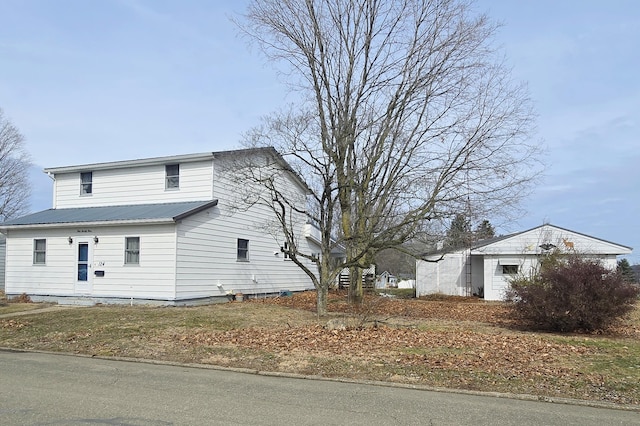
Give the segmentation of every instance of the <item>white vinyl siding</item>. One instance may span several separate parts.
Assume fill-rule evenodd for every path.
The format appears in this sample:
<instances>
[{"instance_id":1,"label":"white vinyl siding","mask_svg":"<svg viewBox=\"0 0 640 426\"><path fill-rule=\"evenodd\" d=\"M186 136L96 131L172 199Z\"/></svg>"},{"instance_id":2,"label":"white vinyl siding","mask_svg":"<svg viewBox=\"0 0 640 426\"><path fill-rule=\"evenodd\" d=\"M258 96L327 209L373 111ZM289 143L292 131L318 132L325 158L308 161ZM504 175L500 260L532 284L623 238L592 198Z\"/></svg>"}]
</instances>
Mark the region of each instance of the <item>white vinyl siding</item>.
<instances>
[{"instance_id":1,"label":"white vinyl siding","mask_svg":"<svg viewBox=\"0 0 640 426\"><path fill-rule=\"evenodd\" d=\"M91 294L83 294L93 297L132 298L163 300L173 300L175 296L175 225L165 225L94 227L88 239L92 251L90 275L92 282ZM6 293L15 294L74 296L77 279L77 242L80 238L76 228L66 229L39 230L37 234L46 236L47 244L47 265L32 265L33 231L11 231L7 244ZM135 228L135 235L140 235L140 249L144 256L144 262L135 267L125 266L123 262L123 252L124 236L132 234ZM70 235L74 237L74 243L70 244L67 239ZM93 241L93 235L100 237L98 244ZM96 276L95 271L102 271L105 276Z\"/></svg>"},{"instance_id":2,"label":"white vinyl siding","mask_svg":"<svg viewBox=\"0 0 640 426\"><path fill-rule=\"evenodd\" d=\"M416 266L416 296L421 296L438 293L460 296L465 295L466 287L465 275L463 272L465 263L469 257L467 251L463 251L445 254L442 259L440 255L433 255L430 261L418 262Z\"/></svg>"},{"instance_id":3,"label":"white vinyl siding","mask_svg":"<svg viewBox=\"0 0 640 426\"><path fill-rule=\"evenodd\" d=\"M96 170L92 171L92 197L82 196L78 192L79 172L71 173L61 173L55 175L54 208L88 207L116 205L126 205L191 201L203 201L212 199L212 193L213 181L211 160L198 161L180 164L179 191L173 190L166 190L166 174L165 165L161 164L118 169Z\"/></svg>"},{"instance_id":4,"label":"white vinyl siding","mask_svg":"<svg viewBox=\"0 0 640 426\"><path fill-rule=\"evenodd\" d=\"M39 231L35 236L33 232L23 231L10 231L7 240L7 249L5 279L5 290L7 294L17 294L26 293L30 295L72 295L76 272L75 250L68 242L69 231ZM48 254L45 265L33 265L33 244L34 236L40 237L46 234Z\"/></svg>"},{"instance_id":5,"label":"white vinyl siding","mask_svg":"<svg viewBox=\"0 0 640 426\"><path fill-rule=\"evenodd\" d=\"M217 207L197 214L184 220L178 225L177 290L179 299L216 296L223 296L230 292L241 292L245 294L273 294L282 290L299 291L313 288L311 281L301 269L292 262L283 262L280 250L281 238L277 239L265 232L263 227L259 226L258 218L265 218L266 211L263 207L255 206L248 210L229 214ZM237 235L243 235L249 242L251 262L237 262ZM306 238L299 242L307 252L311 251ZM300 220L300 230L304 221ZM308 266L314 268L312 264L308 261Z\"/></svg>"}]
</instances>

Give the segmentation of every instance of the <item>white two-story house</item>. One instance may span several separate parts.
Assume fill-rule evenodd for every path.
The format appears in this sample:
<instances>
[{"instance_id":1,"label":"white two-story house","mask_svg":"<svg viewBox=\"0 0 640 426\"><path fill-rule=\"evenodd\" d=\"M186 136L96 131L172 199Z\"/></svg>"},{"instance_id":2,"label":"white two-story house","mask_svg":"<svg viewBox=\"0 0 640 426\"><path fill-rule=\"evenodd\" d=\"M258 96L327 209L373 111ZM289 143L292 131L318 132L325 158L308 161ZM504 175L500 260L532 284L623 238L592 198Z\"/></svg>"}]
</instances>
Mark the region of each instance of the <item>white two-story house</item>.
<instances>
[{"instance_id":1,"label":"white two-story house","mask_svg":"<svg viewBox=\"0 0 640 426\"><path fill-rule=\"evenodd\" d=\"M239 205L243 191L249 183L230 171L243 159L270 159L272 166L279 169L279 182L303 201L308 190L301 178L291 171L283 158L271 147L51 168L44 170L53 179L53 208L8 221L0 225L0 231L6 235L5 291L9 297L25 293L35 300L52 300L61 303L134 303L188 304L227 300L228 295L240 293L248 297L275 294L285 290L298 291L314 288L309 277L280 251L285 241L278 236L271 210L263 205ZM301 215L293 220L301 239L297 243L302 250L314 252L315 243L310 233L306 234L306 219Z\"/></svg>"}]
</instances>

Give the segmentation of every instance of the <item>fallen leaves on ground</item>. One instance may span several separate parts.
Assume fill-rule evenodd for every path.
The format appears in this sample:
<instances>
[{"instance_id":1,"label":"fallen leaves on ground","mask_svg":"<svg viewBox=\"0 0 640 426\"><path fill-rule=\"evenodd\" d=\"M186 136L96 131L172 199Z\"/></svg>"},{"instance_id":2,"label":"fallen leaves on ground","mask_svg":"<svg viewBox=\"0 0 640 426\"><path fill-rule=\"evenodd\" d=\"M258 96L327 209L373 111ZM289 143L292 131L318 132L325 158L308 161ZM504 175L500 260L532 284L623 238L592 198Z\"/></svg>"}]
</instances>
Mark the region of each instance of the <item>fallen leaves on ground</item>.
<instances>
[{"instance_id":1,"label":"fallen leaves on ground","mask_svg":"<svg viewBox=\"0 0 640 426\"><path fill-rule=\"evenodd\" d=\"M24 322L23 322L12 319L7 319L9 320L0 320L0 326L4 328L10 328L19 329L24 327L29 324Z\"/></svg>"},{"instance_id":2,"label":"fallen leaves on ground","mask_svg":"<svg viewBox=\"0 0 640 426\"><path fill-rule=\"evenodd\" d=\"M347 303L343 294L331 294L328 307L334 318L341 313L343 318L362 318L362 327L329 328L322 323L277 327L252 327L235 330L214 332L205 329L173 334L173 341L182 345L214 348L224 346L247 349L252 353L267 353L280 359L279 368L298 372L371 378L376 367L387 372L386 380L485 390L508 391L611 401L636 404L640 402L637 394L629 395L616 389L625 383L605 383L601 375L591 372L575 361L599 355L597 346L554 340L550 334L527 333L515 330L504 305L467 299L448 301L396 300L373 296L357 309ZM315 292L309 292L288 297L255 301L251 303L274 304L305 310L315 310ZM331 360L335 363L351 367L333 367L334 371L327 371L326 361L322 366L310 367L309 359ZM368 370L359 377L358 368ZM435 378L439 371L444 377ZM398 374L387 373L397 370Z\"/></svg>"},{"instance_id":3,"label":"fallen leaves on ground","mask_svg":"<svg viewBox=\"0 0 640 426\"><path fill-rule=\"evenodd\" d=\"M570 369L553 364L567 356L580 356L594 353L591 348L549 342L537 336L520 336L505 334L485 334L459 329L449 330L423 331L412 329L400 329L385 326L353 330L329 330L319 325L310 325L291 329L269 329L255 328L238 331L215 332L201 331L184 335L175 335L175 339L188 344L211 345L230 344L285 355L292 352L357 359L361 361L387 362L405 365L421 365L436 369L453 368L460 370L479 369L485 372L517 375L522 378L539 377L543 374L556 377L571 375Z\"/></svg>"},{"instance_id":4,"label":"fallen leaves on ground","mask_svg":"<svg viewBox=\"0 0 640 426\"><path fill-rule=\"evenodd\" d=\"M348 303L346 293L330 292L328 303L329 315L325 318L315 317L316 292L306 292L287 297L263 299L193 308L123 308L106 307L37 315L28 320L0 319L0 332L4 333L4 343L14 347L73 352L104 356L118 356L210 364L311 375L397 382L465 389L599 400L625 404L640 404L640 329L640 310L626 323L597 334L571 334L535 333L523 331L509 316L506 305L472 298L448 298L444 300L402 299L369 295L358 308ZM56 328L44 318L56 318Z\"/></svg>"}]
</instances>

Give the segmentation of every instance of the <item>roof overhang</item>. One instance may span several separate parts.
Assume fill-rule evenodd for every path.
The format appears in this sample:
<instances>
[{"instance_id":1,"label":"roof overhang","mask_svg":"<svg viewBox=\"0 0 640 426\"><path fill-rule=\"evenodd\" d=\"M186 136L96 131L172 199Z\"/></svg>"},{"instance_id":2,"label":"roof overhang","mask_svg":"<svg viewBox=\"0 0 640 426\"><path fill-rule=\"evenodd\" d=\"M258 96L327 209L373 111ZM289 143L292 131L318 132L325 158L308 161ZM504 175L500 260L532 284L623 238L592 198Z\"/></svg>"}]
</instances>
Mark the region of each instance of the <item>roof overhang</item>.
<instances>
[{"instance_id":1,"label":"roof overhang","mask_svg":"<svg viewBox=\"0 0 640 426\"><path fill-rule=\"evenodd\" d=\"M110 162L79 165L48 168L44 168L44 172L51 175L84 171L89 170L93 171L98 170L107 170L149 165L159 165L175 163L182 163L195 162L205 160L212 160L215 153L209 152L207 153L201 153L151 158Z\"/></svg>"},{"instance_id":2,"label":"roof overhang","mask_svg":"<svg viewBox=\"0 0 640 426\"><path fill-rule=\"evenodd\" d=\"M51 209L29 215L16 219L16 223L6 222L0 225L0 231L20 229L43 229L96 226L171 224L208 209L217 205L219 200L208 200L210 201L158 204L144 204L134 205L60 209Z\"/></svg>"},{"instance_id":3,"label":"roof overhang","mask_svg":"<svg viewBox=\"0 0 640 426\"><path fill-rule=\"evenodd\" d=\"M167 218L163 219L152 219L130 220L97 221L89 222L67 222L47 224L33 224L0 226L0 231L21 229L19 230L28 229L45 229L77 227L113 226L120 225L124 226L129 225L142 225L165 224L173 224L177 222L171 218Z\"/></svg>"}]
</instances>

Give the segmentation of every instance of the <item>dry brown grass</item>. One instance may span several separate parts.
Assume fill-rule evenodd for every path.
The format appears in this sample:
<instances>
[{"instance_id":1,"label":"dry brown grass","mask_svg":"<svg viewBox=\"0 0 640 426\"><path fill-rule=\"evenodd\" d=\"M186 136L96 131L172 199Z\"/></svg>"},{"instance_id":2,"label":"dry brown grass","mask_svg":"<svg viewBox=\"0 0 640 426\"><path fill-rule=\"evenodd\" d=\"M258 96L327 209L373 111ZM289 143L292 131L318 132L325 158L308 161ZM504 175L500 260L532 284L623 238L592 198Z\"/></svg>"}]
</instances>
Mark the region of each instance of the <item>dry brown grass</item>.
<instances>
[{"instance_id":1,"label":"dry brown grass","mask_svg":"<svg viewBox=\"0 0 640 426\"><path fill-rule=\"evenodd\" d=\"M345 294L331 294L329 302L330 318L318 319L314 312L315 294L307 293L285 298L187 308L166 308L106 306L73 309L0 319L0 340L5 347L72 352L103 356L125 356L248 368L323 376L387 381L479 390L598 400L626 404L640 405L640 309L617 328L589 335L520 332L506 315L505 305L498 303L486 303L475 300L397 300L369 297L362 308L355 309L347 304ZM343 321L346 327L329 329L326 325L329 319Z\"/></svg>"}]
</instances>

